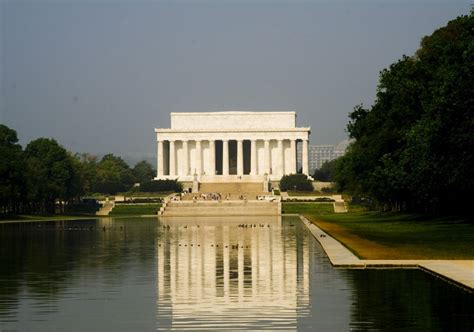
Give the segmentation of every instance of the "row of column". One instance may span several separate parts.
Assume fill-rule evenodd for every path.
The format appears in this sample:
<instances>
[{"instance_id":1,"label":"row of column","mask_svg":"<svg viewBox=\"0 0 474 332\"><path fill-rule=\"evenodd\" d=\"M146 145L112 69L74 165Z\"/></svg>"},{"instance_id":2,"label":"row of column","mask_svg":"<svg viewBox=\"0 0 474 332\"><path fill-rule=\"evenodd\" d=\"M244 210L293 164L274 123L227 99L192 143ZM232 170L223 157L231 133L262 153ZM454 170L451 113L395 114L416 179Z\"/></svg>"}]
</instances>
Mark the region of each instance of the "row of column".
<instances>
[{"instance_id":1,"label":"row of column","mask_svg":"<svg viewBox=\"0 0 474 332\"><path fill-rule=\"evenodd\" d=\"M169 176L176 176L176 162L175 141L169 140ZM251 140L250 157L250 175L257 175L257 140ZM223 144L223 150L222 154L223 166L222 175L229 175L229 140L222 140ZM243 175L244 171L243 154L243 140L237 140L237 175ZM157 172L159 177L164 175L164 166L163 141L158 141L158 146L157 153L158 157L157 164ZM269 174L271 166L270 145L270 140L264 140L264 172ZM308 174L308 140L303 140L302 155L302 174ZM200 140L196 140L196 172L198 175L202 174L202 149ZM210 154L209 163L211 174L215 174L216 167L215 162L215 140L209 140L209 144ZM283 168L284 164L283 140L277 140L277 146L278 154L277 167L280 173ZM294 156L295 160L287 174L292 174L296 173L296 140L290 140L290 155ZM184 157L183 161L185 171L189 170L189 160L188 141L183 140Z\"/></svg>"}]
</instances>

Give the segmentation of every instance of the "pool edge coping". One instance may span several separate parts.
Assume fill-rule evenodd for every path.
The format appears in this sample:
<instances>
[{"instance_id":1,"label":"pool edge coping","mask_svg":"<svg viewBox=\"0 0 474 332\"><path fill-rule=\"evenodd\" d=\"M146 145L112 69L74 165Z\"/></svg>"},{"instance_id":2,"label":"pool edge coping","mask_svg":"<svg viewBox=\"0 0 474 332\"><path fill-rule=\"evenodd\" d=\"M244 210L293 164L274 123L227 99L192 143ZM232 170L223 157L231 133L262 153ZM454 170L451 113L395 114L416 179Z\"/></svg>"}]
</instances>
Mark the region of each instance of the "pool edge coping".
<instances>
[{"instance_id":1,"label":"pool edge coping","mask_svg":"<svg viewBox=\"0 0 474 332\"><path fill-rule=\"evenodd\" d=\"M474 260L463 260L460 262L467 262L473 266L469 267L460 267L456 260L419 260L415 259L405 260L367 260L361 259L355 255L341 243L302 215L298 215L300 219L318 242L321 246L333 267L349 269L382 269L386 268L407 269L419 269L434 276L442 279L469 292L474 293Z\"/></svg>"}]
</instances>

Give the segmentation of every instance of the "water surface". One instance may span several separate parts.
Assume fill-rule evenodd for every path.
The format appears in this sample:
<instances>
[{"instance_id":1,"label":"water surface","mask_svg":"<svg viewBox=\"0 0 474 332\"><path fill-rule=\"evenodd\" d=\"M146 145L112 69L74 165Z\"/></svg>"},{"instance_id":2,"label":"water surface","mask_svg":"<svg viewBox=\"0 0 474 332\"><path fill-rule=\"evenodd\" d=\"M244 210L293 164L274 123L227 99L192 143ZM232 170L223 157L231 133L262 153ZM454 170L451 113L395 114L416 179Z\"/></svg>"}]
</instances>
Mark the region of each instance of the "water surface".
<instances>
[{"instance_id":1,"label":"water surface","mask_svg":"<svg viewBox=\"0 0 474 332\"><path fill-rule=\"evenodd\" d=\"M359 330L472 331L474 327L474 295L417 270L345 270L332 268L317 242L297 218L247 218L135 218L0 224L0 331L125 331L237 329L306 330L312 329L338 331Z\"/></svg>"}]
</instances>

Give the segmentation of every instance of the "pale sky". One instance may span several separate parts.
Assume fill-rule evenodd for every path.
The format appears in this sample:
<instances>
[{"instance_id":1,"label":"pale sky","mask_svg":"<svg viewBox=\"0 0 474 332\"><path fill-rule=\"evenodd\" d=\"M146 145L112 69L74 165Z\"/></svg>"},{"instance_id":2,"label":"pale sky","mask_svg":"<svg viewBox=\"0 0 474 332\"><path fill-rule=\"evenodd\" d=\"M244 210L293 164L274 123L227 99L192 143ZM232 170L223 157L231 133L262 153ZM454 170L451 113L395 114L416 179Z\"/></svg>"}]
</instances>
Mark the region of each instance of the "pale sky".
<instances>
[{"instance_id":1,"label":"pale sky","mask_svg":"<svg viewBox=\"0 0 474 332\"><path fill-rule=\"evenodd\" d=\"M346 138L347 115L358 103L373 104L379 72L405 54L412 55L419 46L420 39L457 16L470 13L469 1L176 1L120 1L66 0L46 1L0 0L0 121L17 131L23 145L38 137L54 137L70 151L99 154L110 153L133 157L154 156L156 149L154 127L169 127L169 113L235 110L264 111L289 110L298 112L298 126L311 126L311 144L335 144Z\"/></svg>"}]
</instances>

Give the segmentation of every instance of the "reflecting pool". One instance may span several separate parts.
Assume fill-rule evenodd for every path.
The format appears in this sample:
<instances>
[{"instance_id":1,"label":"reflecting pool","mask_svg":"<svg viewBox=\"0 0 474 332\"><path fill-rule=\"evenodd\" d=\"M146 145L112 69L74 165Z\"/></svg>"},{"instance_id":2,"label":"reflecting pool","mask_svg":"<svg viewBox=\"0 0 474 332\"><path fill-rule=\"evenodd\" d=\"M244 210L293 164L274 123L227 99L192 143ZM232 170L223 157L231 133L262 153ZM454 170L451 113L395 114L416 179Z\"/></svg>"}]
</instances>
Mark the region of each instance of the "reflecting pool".
<instances>
[{"instance_id":1,"label":"reflecting pool","mask_svg":"<svg viewBox=\"0 0 474 332\"><path fill-rule=\"evenodd\" d=\"M238 329L328 330L335 331L360 330L471 331L474 327L474 295L418 270L346 270L333 268L317 242L296 217L272 217L176 218L133 218L0 224L0 331L124 331Z\"/></svg>"}]
</instances>

